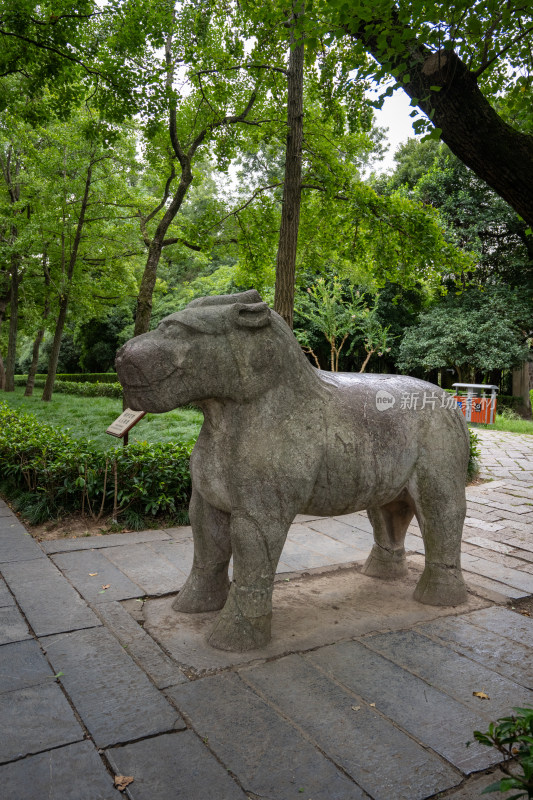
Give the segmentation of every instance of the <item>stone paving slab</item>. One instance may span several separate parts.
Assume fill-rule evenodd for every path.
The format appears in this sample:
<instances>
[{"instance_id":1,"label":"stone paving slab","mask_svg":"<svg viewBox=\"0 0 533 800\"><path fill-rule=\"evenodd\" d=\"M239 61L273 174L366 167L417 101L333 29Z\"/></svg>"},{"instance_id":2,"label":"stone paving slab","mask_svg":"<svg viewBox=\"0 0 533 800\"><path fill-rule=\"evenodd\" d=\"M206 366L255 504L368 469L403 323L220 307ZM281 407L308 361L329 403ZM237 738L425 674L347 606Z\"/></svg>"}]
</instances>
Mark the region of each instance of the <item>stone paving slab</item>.
<instances>
[{"instance_id":1,"label":"stone paving slab","mask_svg":"<svg viewBox=\"0 0 533 800\"><path fill-rule=\"evenodd\" d=\"M16 762L0 766L0 780L2 800L118 800L119 796L112 781L94 747L88 740L22 759Z\"/></svg>"},{"instance_id":2,"label":"stone paving slab","mask_svg":"<svg viewBox=\"0 0 533 800\"><path fill-rule=\"evenodd\" d=\"M136 543L130 544L119 547L110 548L104 551L104 556L115 565L133 582L141 588L144 595L159 596L178 591L183 584L183 572L175 568L172 563L163 556L144 543ZM168 549L177 546L169 544Z\"/></svg>"},{"instance_id":3,"label":"stone paving slab","mask_svg":"<svg viewBox=\"0 0 533 800\"><path fill-rule=\"evenodd\" d=\"M473 730L486 728L486 720L482 717L427 683L372 651L359 642L346 642L323 648L304 656L313 664L368 703L374 703L377 710L392 720L413 737L440 755L465 774L485 769L499 760L499 755L475 742L467 749L464 743L472 737Z\"/></svg>"},{"instance_id":4,"label":"stone paving slab","mask_svg":"<svg viewBox=\"0 0 533 800\"><path fill-rule=\"evenodd\" d=\"M117 602L98 604L97 613L108 629L112 632L134 660L149 676L156 686L160 689L186 682L187 678L174 661L168 657L154 641L121 605Z\"/></svg>"},{"instance_id":5,"label":"stone paving slab","mask_svg":"<svg viewBox=\"0 0 533 800\"><path fill-rule=\"evenodd\" d=\"M462 775L437 756L423 747L370 707L338 686L298 654L265 664L245 669L239 673L243 679L264 694L284 716L288 717L313 740L328 757L338 764L370 795L376 800L420 800L458 784L462 781Z\"/></svg>"},{"instance_id":6,"label":"stone paving slab","mask_svg":"<svg viewBox=\"0 0 533 800\"><path fill-rule=\"evenodd\" d=\"M462 786L446 795L446 800L482 800L482 792L490 785L500 780L505 777L504 773L499 770L495 770L488 774L483 774L478 776L474 776ZM508 800L516 795L516 789L502 793L498 793L491 796L500 800Z\"/></svg>"},{"instance_id":7,"label":"stone paving slab","mask_svg":"<svg viewBox=\"0 0 533 800\"><path fill-rule=\"evenodd\" d=\"M173 567L179 575L178 583L174 590L180 589L184 583L191 569L193 560L193 549L192 540L187 540L183 542L172 538L169 542L152 542L149 546L150 550L166 559Z\"/></svg>"},{"instance_id":8,"label":"stone paving slab","mask_svg":"<svg viewBox=\"0 0 533 800\"><path fill-rule=\"evenodd\" d=\"M168 694L182 711L190 718L193 728L201 738L207 738L210 748L225 767L235 774L246 792L251 792L262 797L296 800L303 797L315 800L360 800L368 796L316 749L297 730L247 687L234 672L202 679L169 690Z\"/></svg>"},{"instance_id":9,"label":"stone paving slab","mask_svg":"<svg viewBox=\"0 0 533 800\"><path fill-rule=\"evenodd\" d=\"M15 605L15 601L6 584L0 575L0 608Z\"/></svg>"},{"instance_id":10,"label":"stone paving slab","mask_svg":"<svg viewBox=\"0 0 533 800\"><path fill-rule=\"evenodd\" d=\"M47 558L19 563L4 565L2 570L4 577L36 635L41 636L100 625L100 622L58 570Z\"/></svg>"},{"instance_id":11,"label":"stone paving slab","mask_svg":"<svg viewBox=\"0 0 533 800\"><path fill-rule=\"evenodd\" d=\"M34 639L7 644L0 646L0 693L18 690L43 683L51 682L54 675L37 642Z\"/></svg>"},{"instance_id":12,"label":"stone paving slab","mask_svg":"<svg viewBox=\"0 0 533 800\"><path fill-rule=\"evenodd\" d=\"M533 649L517 642L512 643L505 637L469 623L467 619L451 617L444 620L439 620L419 626L417 629L425 635L442 640L445 644L466 655L471 659L523 686L533 690Z\"/></svg>"},{"instance_id":13,"label":"stone paving slab","mask_svg":"<svg viewBox=\"0 0 533 800\"><path fill-rule=\"evenodd\" d=\"M88 603L95 604L139 597L143 595L143 590L107 559L101 551L93 550L59 554L52 556L54 562ZM110 586L105 591L102 586Z\"/></svg>"},{"instance_id":14,"label":"stone paving slab","mask_svg":"<svg viewBox=\"0 0 533 800\"><path fill-rule=\"evenodd\" d=\"M80 537L69 539L64 539L45 541L41 542L41 546L45 553L52 554L82 550L108 548L120 546L124 545L125 534L120 533L118 534L110 534L94 535L87 537ZM149 530L132 532L126 533L128 544L132 544L157 541L167 541L171 539L170 535L164 531L158 530Z\"/></svg>"},{"instance_id":15,"label":"stone paving slab","mask_svg":"<svg viewBox=\"0 0 533 800\"><path fill-rule=\"evenodd\" d=\"M514 642L518 642L529 647L533 646L533 618L524 617L504 608L490 607L476 611L465 616L464 619L470 623L506 637Z\"/></svg>"},{"instance_id":16,"label":"stone paving slab","mask_svg":"<svg viewBox=\"0 0 533 800\"><path fill-rule=\"evenodd\" d=\"M7 564L13 562L25 561L35 559L44 559L45 555L37 543L19 522L14 515L10 511L10 515L5 517L0 517L0 564Z\"/></svg>"},{"instance_id":17,"label":"stone paving slab","mask_svg":"<svg viewBox=\"0 0 533 800\"><path fill-rule=\"evenodd\" d=\"M31 638L26 622L16 606L8 606L0 609L0 645L20 641Z\"/></svg>"},{"instance_id":18,"label":"stone paving slab","mask_svg":"<svg viewBox=\"0 0 533 800\"><path fill-rule=\"evenodd\" d=\"M166 734L118 748L107 750L106 754L116 773L132 776L135 780L128 788L127 793L131 800L196 800L246 800L247 796L191 730L178 733Z\"/></svg>"},{"instance_id":19,"label":"stone paving slab","mask_svg":"<svg viewBox=\"0 0 533 800\"><path fill-rule=\"evenodd\" d=\"M472 709L477 714L482 714L489 722L499 717L508 715L512 706L533 707L533 692L493 671L467 658L442 644L438 644L413 631L381 634L364 638L363 643L403 668ZM489 695L489 700L481 700L472 693L482 691Z\"/></svg>"},{"instance_id":20,"label":"stone paving slab","mask_svg":"<svg viewBox=\"0 0 533 800\"><path fill-rule=\"evenodd\" d=\"M492 561L479 557L475 557L468 553L463 552L461 562L464 569L489 578L498 580L515 588L520 589L529 594L533 594L533 575L529 575L517 570L503 566Z\"/></svg>"},{"instance_id":21,"label":"stone paving slab","mask_svg":"<svg viewBox=\"0 0 533 800\"><path fill-rule=\"evenodd\" d=\"M5 733L0 740L0 763L9 762L26 755L36 753L83 739L84 734L59 686L54 681L49 683L0 694L0 730Z\"/></svg>"},{"instance_id":22,"label":"stone paving slab","mask_svg":"<svg viewBox=\"0 0 533 800\"><path fill-rule=\"evenodd\" d=\"M185 727L180 715L173 709L153 685L144 673L129 657L124 649L110 633L102 627L44 638L42 644L54 670L65 673L59 678L98 747L104 747Z\"/></svg>"}]
</instances>

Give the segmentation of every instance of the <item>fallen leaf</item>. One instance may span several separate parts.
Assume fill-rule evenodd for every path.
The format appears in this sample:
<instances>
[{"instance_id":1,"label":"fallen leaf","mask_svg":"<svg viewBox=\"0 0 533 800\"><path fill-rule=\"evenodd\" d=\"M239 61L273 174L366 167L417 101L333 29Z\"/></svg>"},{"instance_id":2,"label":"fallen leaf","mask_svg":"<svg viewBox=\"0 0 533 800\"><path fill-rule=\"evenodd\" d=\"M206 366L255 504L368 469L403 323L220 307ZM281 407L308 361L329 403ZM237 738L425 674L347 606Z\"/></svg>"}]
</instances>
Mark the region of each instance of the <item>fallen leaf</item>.
<instances>
[{"instance_id":1,"label":"fallen leaf","mask_svg":"<svg viewBox=\"0 0 533 800\"><path fill-rule=\"evenodd\" d=\"M525 616L530 617L531 615L529 611L521 610L520 613L521 614Z\"/></svg>"},{"instance_id":2,"label":"fallen leaf","mask_svg":"<svg viewBox=\"0 0 533 800\"><path fill-rule=\"evenodd\" d=\"M360 710L360 706L351 706L352 710L356 711Z\"/></svg>"},{"instance_id":3,"label":"fallen leaf","mask_svg":"<svg viewBox=\"0 0 533 800\"><path fill-rule=\"evenodd\" d=\"M114 779L114 784L116 788L120 791L124 791L127 786L131 784L134 780L134 778L130 776L116 775Z\"/></svg>"},{"instance_id":4,"label":"fallen leaf","mask_svg":"<svg viewBox=\"0 0 533 800\"><path fill-rule=\"evenodd\" d=\"M477 692L475 690L472 695L482 700L486 699L490 701L490 697L487 695L483 689L482 690Z\"/></svg>"},{"instance_id":5,"label":"fallen leaf","mask_svg":"<svg viewBox=\"0 0 533 800\"><path fill-rule=\"evenodd\" d=\"M373 702L369 704L371 708L372 707L374 707L377 705L375 704L377 703Z\"/></svg>"},{"instance_id":6,"label":"fallen leaf","mask_svg":"<svg viewBox=\"0 0 533 800\"><path fill-rule=\"evenodd\" d=\"M105 584L107 585L102 585L102 590L108 590L106 589L110 588L110 584Z\"/></svg>"},{"instance_id":7,"label":"fallen leaf","mask_svg":"<svg viewBox=\"0 0 533 800\"><path fill-rule=\"evenodd\" d=\"M94 573L89 573L89 576L94 577L92 576L96 576L99 574L96 572Z\"/></svg>"}]
</instances>

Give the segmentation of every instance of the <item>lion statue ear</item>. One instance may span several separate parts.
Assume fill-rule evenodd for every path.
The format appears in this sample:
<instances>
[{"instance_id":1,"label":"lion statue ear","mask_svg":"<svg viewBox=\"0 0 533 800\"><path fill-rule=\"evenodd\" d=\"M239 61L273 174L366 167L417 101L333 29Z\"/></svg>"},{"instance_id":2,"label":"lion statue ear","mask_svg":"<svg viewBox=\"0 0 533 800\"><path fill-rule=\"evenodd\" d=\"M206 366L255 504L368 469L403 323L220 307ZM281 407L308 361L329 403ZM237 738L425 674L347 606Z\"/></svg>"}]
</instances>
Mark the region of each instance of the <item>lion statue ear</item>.
<instances>
[{"instance_id":1,"label":"lion statue ear","mask_svg":"<svg viewBox=\"0 0 533 800\"><path fill-rule=\"evenodd\" d=\"M235 324L239 327L254 328L256 329L265 327L271 324L271 311L267 304L263 302L250 304L236 303L231 307L231 311Z\"/></svg>"}]
</instances>

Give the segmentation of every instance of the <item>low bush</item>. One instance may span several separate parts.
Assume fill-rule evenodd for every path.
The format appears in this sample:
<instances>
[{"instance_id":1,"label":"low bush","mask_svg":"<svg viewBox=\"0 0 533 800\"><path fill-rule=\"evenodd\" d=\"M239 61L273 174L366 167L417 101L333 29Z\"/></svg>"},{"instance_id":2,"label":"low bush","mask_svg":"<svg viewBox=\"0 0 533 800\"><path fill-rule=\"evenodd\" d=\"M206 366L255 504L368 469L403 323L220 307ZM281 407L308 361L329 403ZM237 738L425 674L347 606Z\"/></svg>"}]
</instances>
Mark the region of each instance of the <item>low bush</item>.
<instances>
[{"instance_id":1,"label":"low bush","mask_svg":"<svg viewBox=\"0 0 533 800\"><path fill-rule=\"evenodd\" d=\"M479 445L479 437L473 430L469 428L469 458L467 476L467 480L471 481L475 478L479 471L479 460L481 453Z\"/></svg>"},{"instance_id":2,"label":"low bush","mask_svg":"<svg viewBox=\"0 0 533 800\"><path fill-rule=\"evenodd\" d=\"M191 492L189 461L193 443L167 443L151 444L139 442L113 448L103 453L87 440L73 438L54 427L40 423L35 416L13 411L5 404L0 402L0 461L1 489L32 524L37 524L65 513L89 514L96 520L111 512L115 520L121 514L129 525L142 524L144 515L163 515L184 523Z\"/></svg>"},{"instance_id":3,"label":"low bush","mask_svg":"<svg viewBox=\"0 0 533 800\"><path fill-rule=\"evenodd\" d=\"M513 790L519 790L511 796L507 794L508 800L519 800L519 798L533 798L533 709L516 707L512 709L516 713L509 717L501 717L495 722L491 722L487 731L474 731L474 737L479 743L496 749L503 757L503 762L499 765L506 777L490 785L483 790L482 794L495 793L506 793Z\"/></svg>"},{"instance_id":4,"label":"low bush","mask_svg":"<svg viewBox=\"0 0 533 800\"><path fill-rule=\"evenodd\" d=\"M122 395L122 387L120 383L116 382L86 382L61 380L56 379L54 386L54 392L58 393L75 395L87 397L109 397L120 398ZM35 379L34 387L37 389L43 388L45 384L45 378L40 377ZM26 377L17 376L15 379L15 386L26 386Z\"/></svg>"},{"instance_id":5,"label":"low bush","mask_svg":"<svg viewBox=\"0 0 533 800\"><path fill-rule=\"evenodd\" d=\"M117 383L117 374L113 372L111 373L56 373L56 380L75 382L85 382L94 383L98 382L105 383ZM17 385L25 385L27 379L27 375L16 375L15 378ZM36 381L44 383L47 377L47 373L37 373L35 377Z\"/></svg>"}]
</instances>

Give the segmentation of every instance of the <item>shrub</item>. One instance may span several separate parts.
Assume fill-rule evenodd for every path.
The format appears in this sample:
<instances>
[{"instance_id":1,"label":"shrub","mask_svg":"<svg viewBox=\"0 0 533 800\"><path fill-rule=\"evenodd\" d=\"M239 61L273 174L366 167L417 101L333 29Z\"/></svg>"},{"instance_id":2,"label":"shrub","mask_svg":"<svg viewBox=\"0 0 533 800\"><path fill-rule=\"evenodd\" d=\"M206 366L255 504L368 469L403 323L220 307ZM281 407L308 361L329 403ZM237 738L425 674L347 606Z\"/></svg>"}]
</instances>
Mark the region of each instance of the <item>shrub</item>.
<instances>
[{"instance_id":1,"label":"shrub","mask_svg":"<svg viewBox=\"0 0 533 800\"><path fill-rule=\"evenodd\" d=\"M57 373L56 378L57 380L73 382L85 382L94 383L98 382L107 383L113 383L117 382L117 375L114 371L109 373ZM27 375L18 375L14 377L18 385L25 385L27 379ZM43 384L47 377L47 373L36 373L35 380Z\"/></svg>"},{"instance_id":2,"label":"shrub","mask_svg":"<svg viewBox=\"0 0 533 800\"><path fill-rule=\"evenodd\" d=\"M103 514L112 512L114 517L127 513L130 519L143 515L183 516L190 498L189 458L193 443L167 443L151 444L140 442L112 448L106 452L98 451L89 440L73 438L51 426L41 424L34 416L13 411L5 403L0 403L0 472L2 476L2 488L31 522L38 523L67 512L88 513L97 521Z\"/></svg>"},{"instance_id":3,"label":"shrub","mask_svg":"<svg viewBox=\"0 0 533 800\"><path fill-rule=\"evenodd\" d=\"M479 446L479 437L473 430L469 428L469 458L467 476L468 481L472 481L479 471L479 458L481 454Z\"/></svg>"},{"instance_id":4,"label":"shrub","mask_svg":"<svg viewBox=\"0 0 533 800\"><path fill-rule=\"evenodd\" d=\"M496 748L503 756L505 760L499 765L506 777L488 786L482 793L505 792L518 789L518 793L511 795L508 800L517 800L521 798L533 798L533 709L514 707L515 715L500 718L495 722L491 722L487 732L474 731L474 736L477 741L484 745ZM522 774L518 773L519 768Z\"/></svg>"},{"instance_id":5,"label":"shrub","mask_svg":"<svg viewBox=\"0 0 533 800\"><path fill-rule=\"evenodd\" d=\"M122 397L122 387L120 383L116 382L86 382L61 380L56 379L54 386L54 392L88 397L109 397L118 398ZM38 389L44 387L45 382L45 378L40 377L35 379L34 387ZM24 376L17 376L15 379L15 385L20 386L25 386L27 378Z\"/></svg>"}]
</instances>

